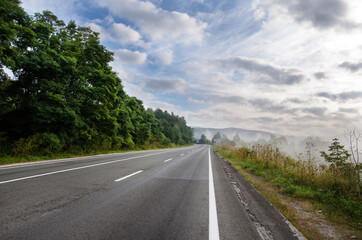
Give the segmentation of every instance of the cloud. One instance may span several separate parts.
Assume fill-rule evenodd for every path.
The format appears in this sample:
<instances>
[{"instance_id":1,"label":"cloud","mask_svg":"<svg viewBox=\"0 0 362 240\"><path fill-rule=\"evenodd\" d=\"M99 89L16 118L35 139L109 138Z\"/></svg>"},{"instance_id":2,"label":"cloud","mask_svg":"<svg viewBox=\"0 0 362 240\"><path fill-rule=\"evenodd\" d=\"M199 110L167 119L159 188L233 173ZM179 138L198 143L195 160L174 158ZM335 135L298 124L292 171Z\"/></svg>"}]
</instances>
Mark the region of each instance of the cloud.
<instances>
[{"instance_id":1,"label":"cloud","mask_svg":"<svg viewBox=\"0 0 362 240\"><path fill-rule=\"evenodd\" d=\"M301 111L306 113L310 113L318 117L324 117L325 115L325 111L326 113L327 108L323 107L311 107L307 108L302 108Z\"/></svg>"},{"instance_id":2,"label":"cloud","mask_svg":"<svg viewBox=\"0 0 362 240\"><path fill-rule=\"evenodd\" d=\"M263 62L259 60L242 57L232 57L227 59L219 59L215 61L217 65L225 68L238 69L247 70L245 71L254 72L266 78L261 78L261 81L272 84L283 85L291 85L301 83L306 77L299 73L299 71L295 69L285 69L269 64Z\"/></svg>"},{"instance_id":3,"label":"cloud","mask_svg":"<svg viewBox=\"0 0 362 240\"><path fill-rule=\"evenodd\" d=\"M328 29L336 27L342 27L345 29L350 29L358 27L358 24L352 22L347 19L348 6L345 1L339 0L281 0L280 3L287 7L289 13L299 22L308 22L312 24L315 28L322 29Z\"/></svg>"},{"instance_id":4,"label":"cloud","mask_svg":"<svg viewBox=\"0 0 362 240\"><path fill-rule=\"evenodd\" d=\"M240 105L240 104L244 104L246 103L246 99L245 98L241 96L228 94L222 93L206 93L205 96L209 102L218 103L228 103Z\"/></svg>"},{"instance_id":5,"label":"cloud","mask_svg":"<svg viewBox=\"0 0 362 240\"><path fill-rule=\"evenodd\" d=\"M357 109L353 108L346 108L340 107L339 110L339 112L348 113L359 113L359 111Z\"/></svg>"},{"instance_id":6,"label":"cloud","mask_svg":"<svg viewBox=\"0 0 362 240\"><path fill-rule=\"evenodd\" d=\"M191 97L189 97L188 100L189 103L196 104L204 104L205 102L206 101L202 100L195 99Z\"/></svg>"},{"instance_id":7,"label":"cloud","mask_svg":"<svg viewBox=\"0 0 362 240\"><path fill-rule=\"evenodd\" d=\"M361 68L362 70L362 62L358 63L344 62L338 66L341 68L344 68L352 72L356 72L360 70Z\"/></svg>"},{"instance_id":8,"label":"cloud","mask_svg":"<svg viewBox=\"0 0 362 240\"><path fill-rule=\"evenodd\" d=\"M110 29L111 30L110 35L110 39L115 42L120 41L118 42L124 43L137 42L141 37L139 33L131 28L121 23L113 23Z\"/></svg>"},{"instance_id":9,"label":"cloud","mask_svg":"<svg viewBox=\"0 0 362 240\"><path fill-rule=\"evenodd\" d=\"M144 87L150 90L153 90L161 92L172 92L183 93L185 89L187 86L187 84L185 80L180 78L175 78L177 79L149 79L144 82Z\"/></svg>"},{"instance_id":10,"label":"cloud","mask_svg":"<svg viewBox=\"0 0 362 240\"><path fill-rule=\"evenodd\" d=\"M284 103L288 103L292 102L290 103L300 104L305 103L305 100L302 100L298 98L288 98L282 101L284 102L282 103L286 102Z\"/></svg>"},{"instance_id":11,"label":"cloud","mask_svg":"<svg viewBox=\"0 0 362 240\"><path fill-rule=\"evenodd\" d=\"M119 49L114 51L115 56L116 60L118 60L123 63L131 64L135 64L139 65L145 63L146 59L147 59L147 55L146 53L142 53L138 51L134 51L134 52L127 49Z\"/></svg>"},{"instance_id":12,"label":"cloud","mask_svg":"<svg viewBox=\"0 0 362 240\"><path fill-rule=\"evenodd\" d=\"M41 12L45 10L49 10L56 14L58 18L63 20L66 22L72 20L76 20L80 19L78 13L77 15L75 9L83 7L82 3L78 2L80 1L72 0L53 1L45 0L24 0L26 1L21 1L21 7L23 7L29 14L33 14L37 12Z\"/></svg>"},{"instance_id":13,"label":"cloud","mask_svg":"<svg viewBox=\"0 0 362 240\"><path fill-rule=\"evenodd\" d=\"M148 103L147 106L149 108L157 109L158 108L164 110L166 110L170 112L176 112L180 110L180 107L176 105L160 101L152 101Z\"/></svg>"},{"instance_id":14,"label":"cloud","mask_svg":"<svg viewBox=\"0 0 362 240\"><path fill-rule=\"evenodd\" d=\"M251 121L260 122L258 123L267 124L273 122L278 123L276 122L280 122L284 120L283 118L279 118L267 117L260 117L256 118L250 118Z\"/></svg>"},{"instance_id":15,"label":"cloud","mask_svg":"<svg viewBox=\"0 0 362 240\"><path fill-rule=\"evenodd\" d=\"M157 58L164 64L169 65L172 63L173 59L173 52L170 50L163 50L165 51L160 51L160 52L156 54Z\"/></svg>"},{"instance_id":16,"label":"cloud","mask_svg":"<svg viewBox=\"0 0 362 240\"><path fill-rule=\"evenodd\" d=\"M320 92L316 94L316 96L321 97L323 97L334 101L337 100L343 101L354 100L361 98L362 98L362 92L360 91L348 91L350 92L345 92L337 94L333 94L326 92Z\"/></svg>"},{"instance_id":17,"label":"cloud","mask_svg":"<svg viewBox=\"0 0 362 240\"><path fill-rule=\"evenodd\" d=\"M122 2L115 0L104 0L97 3L103 7L107 7L114 16L124 18L130 21L140 28L140 30L153 40L162 40L165 38L170 38L179 41L188 42L186 43L193 42L199 43L203 40L204 30L208 24L200 22L186 14L173 11L171 12L158 8L152 3L148 1L128 0L122 0Z\"/></svg>"},{"instance_id":18,"label":"cloud","mask_svg":"<svg viewBox=\"0 0 362 240\"><path fill-rule=\"evenodd\" d=\"M145 104L155 98L155 97L153 94L146 92L139 86L131 83L127 81L123 81L125 91L129 96L133 96L145 101Z\"/></svg>"},{"instance_id":19,"label":"cloud","mask_svg":"<svg viewBox=\"0 0 362 240\"><path fill-rule=\"evenodd\" d=\"M317 72L314 74L315 78L320 79L326 79L327 77L327 75L323 72Z\"/></svg>"},{"instance_id":20,"label":"cloud","mask_svg":"<svg viewBox=\"0 0 362 240\"><path fill-rule=\"evenodd\" d=\"M140 41L141 37L141 35L136 31L130 27L125 25L122 23L116 23L111 16L108 16L104 21L100 20L95 20L86 24L93 30L100 33L100 38L103 40L107 40L116 43L124 44L131 43L136 43ZM108 26L103 27L98 23L106 23Z\"/></svg>"},{"instance_id":21,"label":"cloud","mask_svg":"<svg viewBox=\"0 0 362 240\"><path fill-rule=\"evenodd\" d=\"M277 104L271 100L264 98L256 98L254 99L248 100L248 103L252 105L254 107L263 111L264 112L269 112L276 113L281 114L279 113L295 114L295 110L290 108L286 106L281 104Z\"/></svg>"},{"instance_id":22,"label":"cloud","mask_svg":"<svg viewBox=\"0 0 362 240\"><path fill-rule=\"evenodd\" d=\"M209 70L207 65L197 62L186 62L188 63L184 63L181 65L181 69L186 72L191 74L195 74L207 73L208 71Z\"/></svg>"}]
</instances>

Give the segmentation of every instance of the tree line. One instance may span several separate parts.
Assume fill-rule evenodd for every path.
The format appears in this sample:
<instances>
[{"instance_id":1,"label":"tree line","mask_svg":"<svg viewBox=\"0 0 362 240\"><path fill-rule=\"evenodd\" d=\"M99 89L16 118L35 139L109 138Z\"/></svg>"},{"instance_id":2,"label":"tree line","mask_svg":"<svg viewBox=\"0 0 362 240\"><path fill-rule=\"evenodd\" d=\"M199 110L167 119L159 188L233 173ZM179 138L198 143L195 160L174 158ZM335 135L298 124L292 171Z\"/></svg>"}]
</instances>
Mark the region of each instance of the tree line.
<instances>
[{"instance_id":1,"label":"tree line","mask_svg":"<svg viewBox=\"0 0 362 240\"><path fill-rule=\"evenodd\" d=\"M31 16L22 9L18 0L5 0L0 2L0 138L0 144L2 152L20 154L24 153L65 151L71 148L85 148L97 147L108 149L130 148L150 144L168 145L173 144L187 144L193 142L193 130L187 124L184 118L161 110L145 109L141 100L127 95L124 90L120 79L110 66L110 62L113 61L113 53L100 44L99 34L86 27L77 26L75 22L71 20L67 25L48 10Z\"/></svg>"}]
</instances>

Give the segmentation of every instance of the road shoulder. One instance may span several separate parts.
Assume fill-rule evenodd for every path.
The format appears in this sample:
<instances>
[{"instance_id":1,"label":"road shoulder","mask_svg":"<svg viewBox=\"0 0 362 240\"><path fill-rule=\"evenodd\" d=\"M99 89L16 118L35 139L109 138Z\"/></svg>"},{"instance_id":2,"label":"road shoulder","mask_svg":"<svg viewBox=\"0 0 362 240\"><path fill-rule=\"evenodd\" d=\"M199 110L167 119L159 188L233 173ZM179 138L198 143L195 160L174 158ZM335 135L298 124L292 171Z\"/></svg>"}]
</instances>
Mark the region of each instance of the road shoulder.
<instances>
[{"instance_id":1,"label":"road shoulder","mask_svg":"<svg viewBox=\"0 0 362 240\"><path fill-rule=\"evenodd\" d=\"M228 180L239 200L262 239L297 239L302 240L306 239L280 212L273 207L271 203L262 196L240 173L229 163L217 153L215 152L216 158L224 171Z\"/></svg>"}]
</instances>

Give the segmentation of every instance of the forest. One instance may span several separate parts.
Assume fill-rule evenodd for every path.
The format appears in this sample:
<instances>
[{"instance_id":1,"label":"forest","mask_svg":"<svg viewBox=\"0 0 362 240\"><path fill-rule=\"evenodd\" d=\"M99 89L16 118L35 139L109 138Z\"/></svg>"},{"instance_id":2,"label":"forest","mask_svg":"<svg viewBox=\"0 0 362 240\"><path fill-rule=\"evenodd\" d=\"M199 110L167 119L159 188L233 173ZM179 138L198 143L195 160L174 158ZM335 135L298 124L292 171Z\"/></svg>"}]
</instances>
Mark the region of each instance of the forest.
<instances>
[{"instance_id":1,"label":"forest","mask_svg":"<svg viewBox=\"0 0 362 240\"><path fill-rule=\"evenodd\" d=\"M121 80L109 65L113 60L113 53L100 44L99 34L86 27L78 26L73 20L66 24L49 11L29 15L22 9L18 0L7 0L0 3L0 140L0 151L3 156L9 155L20 156L32 154L48 154L77 150L96 149L104 150L117 149L131 149L142 146L152 146L163 147L188 144L193 142L193 129L188 126L184 118L161 110L145 109L141 100L127 95L123 88Z\"/></svg>"}]
</instances>

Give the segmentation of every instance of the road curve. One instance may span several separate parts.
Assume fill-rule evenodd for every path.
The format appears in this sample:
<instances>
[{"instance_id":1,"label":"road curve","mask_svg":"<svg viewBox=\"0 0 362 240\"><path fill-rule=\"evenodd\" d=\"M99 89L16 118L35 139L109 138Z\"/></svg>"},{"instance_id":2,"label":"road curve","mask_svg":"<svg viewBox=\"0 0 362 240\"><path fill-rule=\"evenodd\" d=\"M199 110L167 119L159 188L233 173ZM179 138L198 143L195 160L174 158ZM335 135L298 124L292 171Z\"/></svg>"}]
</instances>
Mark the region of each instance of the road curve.
<instances>
[{"instance_id":1,"label":"road curve","mask_svg":"<svg viewBox=\"0 0 362 240\"><path fill-rule=\"evenodd\" d=\"M45 161L26 164L0 166L0 239L146 239L266 239L255 224L250 213L241 202L232 185L222 163L206 145L197 145L189 147L174 149L99 155L90 157ZM297 239L284 222L280 222L284 228L269 228L273 231L269 236L279 236L279 239Z\"/></svg>"}]
</instances>

